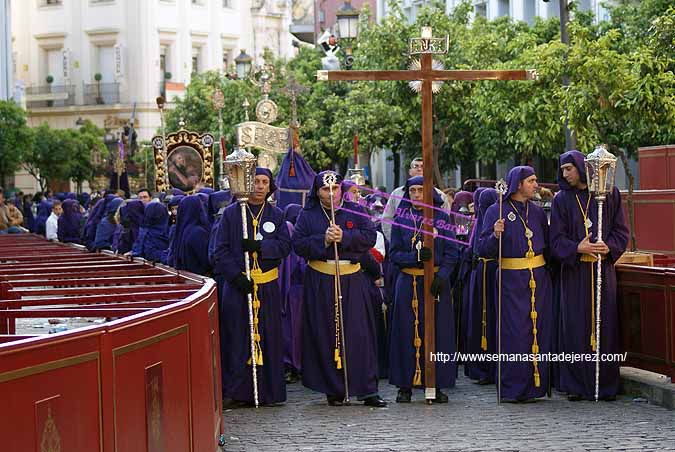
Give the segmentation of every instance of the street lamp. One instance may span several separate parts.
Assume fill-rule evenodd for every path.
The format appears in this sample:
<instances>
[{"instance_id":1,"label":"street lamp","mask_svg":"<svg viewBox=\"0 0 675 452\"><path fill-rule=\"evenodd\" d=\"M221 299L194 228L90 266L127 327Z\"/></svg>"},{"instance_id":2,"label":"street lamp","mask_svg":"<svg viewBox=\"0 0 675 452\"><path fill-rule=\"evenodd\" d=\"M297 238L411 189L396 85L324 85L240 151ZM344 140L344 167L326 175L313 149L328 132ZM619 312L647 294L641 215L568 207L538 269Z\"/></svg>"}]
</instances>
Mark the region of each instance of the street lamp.
<instances>
[{"instance_id":1,"label":"street lamp","mask_svg":"<svg viewBox=\"0 0 675 452\"><path fill-rule=\"evenodd\" d=\"M346 45L345 50L345 65L347 69L351 69L355 58L352 55L352 41L358 37L358 31L359 13L351 4L351 0L345 0L344 4L341 7L336 13L339 39L345 42Z\"/></svg>"},{"instance_id":2,"label":"street lamp","mask_svg":"<svg viewBox=\"0 0 675 452\"><path fill-rule=\"evenodd\" d=\"M241 49L240 54L235 58L236 70L238 79L245 79L249 73L251 69L253 59L250 55L246 54L244 49Z\"/></svg>"}]
</instances>

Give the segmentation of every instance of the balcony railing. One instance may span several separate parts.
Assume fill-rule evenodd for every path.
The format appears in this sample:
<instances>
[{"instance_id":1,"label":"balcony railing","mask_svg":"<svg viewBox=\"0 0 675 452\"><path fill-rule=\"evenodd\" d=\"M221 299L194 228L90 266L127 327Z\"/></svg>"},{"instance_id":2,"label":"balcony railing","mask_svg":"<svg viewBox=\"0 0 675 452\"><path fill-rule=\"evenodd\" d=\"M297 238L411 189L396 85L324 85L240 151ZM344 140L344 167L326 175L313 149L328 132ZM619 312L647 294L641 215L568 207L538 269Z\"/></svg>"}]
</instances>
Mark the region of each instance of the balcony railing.
<instances>
[{"instance_id":1,"label":"balcony railing","mask_svg":"<svg viewBox=\"0 0 675 452\"><path fill-rule=\"evenodd\" d=\"M39 86L32 86L26 87L26 100L28 108L55 107L69 106L75 104L75 85L41 85Z\"/></svg>"},{"instance_id":2,"label":"balcony railing","mask_svg":"<svg viewBox=\"0 0 675 452\"><path fill-rule=\"evenodd\" d=\"M83 95L84 105L98 105L107 104L107 105L119 103L119 83L94 83L92 84L84 84Z\"/></svg>"}]
</instances>

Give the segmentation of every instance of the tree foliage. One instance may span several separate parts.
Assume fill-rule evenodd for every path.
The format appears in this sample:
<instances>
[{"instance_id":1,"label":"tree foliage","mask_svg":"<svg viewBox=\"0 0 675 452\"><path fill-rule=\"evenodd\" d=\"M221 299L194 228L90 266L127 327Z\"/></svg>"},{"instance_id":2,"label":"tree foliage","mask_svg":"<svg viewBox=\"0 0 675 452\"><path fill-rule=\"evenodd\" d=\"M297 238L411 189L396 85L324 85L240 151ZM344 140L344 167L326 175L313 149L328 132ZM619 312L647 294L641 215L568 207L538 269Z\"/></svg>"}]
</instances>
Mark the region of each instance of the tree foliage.
<instances>
[{"instance_id":1,"label":"tree foliage","mask_svg":"<svg viewBox=\"0 0 675 452\"><path fill-rule=\"evenodd\" d=\"M31 146L32 135L30 129L26 124L26 113L20 107L11 101L0 101L0 186L5 186L5 178L13 174L19 167L23 159L23 155Z\"/></svg>"},{"instance_id":2,"label":"tree foliage","mask_svg":"<svg viewBox=\"0 0 675 452\"><path fill-rule=\"evenodd\" d=\"M354 69L377 70L407 69L410 63L408 40L419 35L422 26L432 25L435 36L449 36L449 53L433 56L447 69L537 69L537 81L446 82L434 99L434 177L439 184L442 173L454 169L459 162L525 160L536 156L553 159L564 150L564 121L567 112L569 123L576 133L579 149L587 152L602 141L633 154L639 146L669 142L675 139L675 79L675 10L670 0L621 0L611 9L612 19L596 25L591 12L578 11L573 4L569 47L560 43L559 19L535 19L533 26L504 17L491 21L478 17L471 19L472 4L466 0L447 15L441 2L433 2L419 9L415 23L410 23L395 0L388 4L388 15L378 23L369 20L369 11L362 12L359 37L353 49ZM403 82L316 82L316 71L321 68L322 51L304 48L289 62L274 61L276 80L270 97L279 104L279 126L290 123L289 97L281 89L290 75L307 88L297 99L303 155L316 170L336 166L344 170L352 151L354 133L359 133L360 150L367 155L385 147L408 159L421 154L421 99ZM227 81L215 72L195 77L187 90L186 96L168 116L169 130L176 130L178 118L183 116L191 129L217 132L217 114L211 104L214 87L221 86L228 106L223 111L227 143L234 143L234 125L245 120L241 105L246 98L251 104L249 112L252 119L254 105L262 94L248 81ZM562 87L563 75L569 74L570 86Z\"/></svg>"}]
</instances>

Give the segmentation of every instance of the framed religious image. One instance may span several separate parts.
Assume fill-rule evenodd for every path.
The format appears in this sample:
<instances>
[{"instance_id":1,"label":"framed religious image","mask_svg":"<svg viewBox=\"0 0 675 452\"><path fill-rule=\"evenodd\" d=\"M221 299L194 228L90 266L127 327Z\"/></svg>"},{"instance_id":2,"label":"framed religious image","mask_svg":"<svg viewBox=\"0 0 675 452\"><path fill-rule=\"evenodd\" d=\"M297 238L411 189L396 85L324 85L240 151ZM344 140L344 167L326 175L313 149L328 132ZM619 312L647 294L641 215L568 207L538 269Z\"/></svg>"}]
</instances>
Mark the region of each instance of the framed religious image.
<instances>
[{"instance_id":1,"label":"framed religious image","mask_svg":"<svg viewBox=\"0 0 675 452\"><path fill-rule=\"evenodd\" d=\"M171 187L180 189L185 192L192 192L203 178L204 163L201 156L196 150L191 147L185 146L180 146L171 151L168 156L168 176Z\"/></svg>"},{"instance_id":2,"label":"framed religious image","mask_svg":"<svg viewBox=\"0 0 675 452\"><path fill-rule=\"evenodd\" d=\"M182 129L166 136L166 143L161 135L153 138L152 143L154 151L156 174L156 190L161 191L167 191L174 188L179 189L188 194L193 193L203 187L213 187L213 151L214 137L209 134L200 134Z\"/></svg>"}]
</instances>

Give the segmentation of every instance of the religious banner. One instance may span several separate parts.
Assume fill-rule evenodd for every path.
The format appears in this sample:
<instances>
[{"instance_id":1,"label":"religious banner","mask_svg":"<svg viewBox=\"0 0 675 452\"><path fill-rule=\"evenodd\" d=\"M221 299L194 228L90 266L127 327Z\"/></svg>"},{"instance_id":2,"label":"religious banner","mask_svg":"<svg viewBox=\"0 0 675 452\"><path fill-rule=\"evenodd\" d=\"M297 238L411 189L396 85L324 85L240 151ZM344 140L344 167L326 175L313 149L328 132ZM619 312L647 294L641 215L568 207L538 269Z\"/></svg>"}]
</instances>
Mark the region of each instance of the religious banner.
<instances>
[{"instance_id":1,"label":"religious banner","mask_svg":"<svg viewBox=\"0 0 675 452\"><path fill-rule=\"evenodd\" d=\"M288 150L289 144L289 129L271 126L260 122L249 121L236 125L237 141L240 147L253 147L272 152L284 153Z\"/></svg>"},{"instance_id":2,"label":"religious banner","mask_svg":"<svg viewBox=\"0 0 675 452\"><path fill-rule=\"evenodd\" d=\"M213 153L214 137L210 134L200 134L183 129L184 123L180 122L181 129L166 136L166 143L161 135L153 137L152 144L154 150L156 173L156 186L158 191L165 191L173 188L177 188L188 194L192 193L203 187L213 187L214 179L214 164ZM164 170L166 170L169 178L165 178Z\"/></svg>"}]
</instances>

